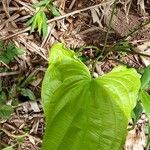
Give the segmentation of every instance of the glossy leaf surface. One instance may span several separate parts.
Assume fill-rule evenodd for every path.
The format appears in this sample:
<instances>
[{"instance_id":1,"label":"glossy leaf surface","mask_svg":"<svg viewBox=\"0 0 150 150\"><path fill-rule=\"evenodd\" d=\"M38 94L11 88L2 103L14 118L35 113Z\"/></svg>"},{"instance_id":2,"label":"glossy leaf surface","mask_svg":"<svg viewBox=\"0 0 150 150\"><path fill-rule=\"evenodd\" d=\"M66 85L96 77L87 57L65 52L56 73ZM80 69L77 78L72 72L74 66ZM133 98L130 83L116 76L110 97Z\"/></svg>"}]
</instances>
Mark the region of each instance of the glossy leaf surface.
<instances>
[{"instance_id":1,"label":"glossy leaf surface","mask_svg":"<svg viewBox=\"0 0 150 150\"><path fill-rule=\"evenodd\" d=\"M138 93L140 86L140 77L134 69L127 69L126 67L120 66L114 69L109 73L93 80L88 69L75 55L72 51L67 49L61 44L57 44L52 47L50 54L49 66L44 79L42 87L42 97L44 110L46 118L46 129L42 149L45 150L118 150L122 149L122 145L124 141L127 131L127 127L130 117L131 112L135 106Z\"/></svg>"}]
</instances>

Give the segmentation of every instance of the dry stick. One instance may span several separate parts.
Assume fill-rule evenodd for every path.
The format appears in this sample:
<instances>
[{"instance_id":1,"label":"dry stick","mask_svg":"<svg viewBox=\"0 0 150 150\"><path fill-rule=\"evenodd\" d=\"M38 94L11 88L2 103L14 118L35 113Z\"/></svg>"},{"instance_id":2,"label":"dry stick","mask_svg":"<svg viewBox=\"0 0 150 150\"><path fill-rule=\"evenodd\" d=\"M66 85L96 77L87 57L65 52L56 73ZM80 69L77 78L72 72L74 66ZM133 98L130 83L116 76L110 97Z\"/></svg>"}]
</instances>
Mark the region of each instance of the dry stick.
<instances>
[{"instance_id":1,"label":"dry stick","mask_svg":"<svg viewBox=\"0 0 150 150\"><path fill-rule=\"evenodd\" d=\"M141 53L134 51L121 50L121 52L126 52L132 54L136 54L141 56L148 57L150 58L150 55L142 53Z\"/></svg>"},{"instance_id":2,"label":"dry stick","mask_svg":"<svg viewBox=\"0 0 150 150\"><path fill-rule=\"evenodd\" d=\"M0 77L8 76L20 74L19 73L18 71L15 72L6 72L0 73Z\"/></svg>"},{"instance_id":3,"label":"dry stick","mask_svg":"<svg viewBox=\"0 0 150 150\"><path fill-rule=\"evenodd\" d=\"M48 23L50 23L54 21L55 21L66 18L67 17L80 13L86 11L90 9L93 9L100 6L111 2L105 2L103 3L102 3L92 6L82 9L74 11L70 13L57 17L54 18L50 20L48 20Z\"/></svg>"},{"instance_id":4,"label":"dry stick","mask_svg":"<svg viewBox=\"0 0 150 150\"><path fill-rule=\"evenodd\" d=\"M6 25L4 24L8 24L6 23L11 22L18 18L20 15L18 14L16 14L10 17L8 18L10 19L8 19L0 25L0 30Z\"/></svg>"},{"instance_id":5,"label":"dry stick","mask_svg":"<svg viewBox=\"0 0 150 150\"><path fill-rule=\"evenodd\" d=\"M82 9L74 11L70 13L57 17L54 18L47 21L48 24L55 21L60 20L73 15L83 12L88 10L93 9L105 4L106 4L111 2L105 2L92 6ZM6 37L0 37L0 41L2 38L2 40L6 40L15 36L23 33L30 30L31 28L32 27L28 27L14 34L10 35Z\"/></svg>"},{"instance_id":6,"label":"dry stick","mask_svg":"<svg viewBox=\"0 0 150 150\"><path fill-rule=\"evenodd\" d=\"M1 125L0 127L1 132L2 131L10 137L16 139L26 137L31 137L35 139L37 141L41 143L42 142L41 139L38 138L28 134L28 133L23 132L23 135L17 135L10 133L8 130L4 129Z\"/></svg>"},{"instance_id":7,"label":"dry stick","mask_svg":"<svg viewBox=\"0 0 150 150\"><path fill-rule=\"evenodd\" d=\"M30 30L31 28L32 27L28 27L24 29L22 29L16 33L10 35L6 37L5 36L1 37L0 36L0 40L6 40L18 35L26 32Z\"/></svg>"}]
</instances>

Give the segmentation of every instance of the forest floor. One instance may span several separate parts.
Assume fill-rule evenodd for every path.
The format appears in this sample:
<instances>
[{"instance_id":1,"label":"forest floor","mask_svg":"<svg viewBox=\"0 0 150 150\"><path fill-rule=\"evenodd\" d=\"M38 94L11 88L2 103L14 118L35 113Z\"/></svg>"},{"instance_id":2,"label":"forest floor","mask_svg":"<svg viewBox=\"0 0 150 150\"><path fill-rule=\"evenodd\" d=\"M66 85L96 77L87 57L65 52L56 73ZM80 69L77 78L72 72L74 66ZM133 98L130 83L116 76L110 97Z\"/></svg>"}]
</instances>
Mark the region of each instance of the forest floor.
<instances>
[{"instance_id":1,"label":"forest floor","mask_svg":"<svg viewBox=\"0 0 150 150\"><path fill-rule=\"evenodd\" d=\"M41 103L41 95L40 97L42 80L48 64L48 58L49 50L55 42L63 42L68 47L76 51L83 47L81 59L90 67L89 60L95 57L95 49L97 48L101 49L104 45L105 37L111 14L111 10L114 0L107 1L99 0L56 0L54 3L61 15L60 17L55 17L46 11L48 22L48 32L47 36L43 38L37 31L30 33L30 26L27 25L27 21L36 13L36 9L32 5L33 3L37 3L37 0L0 0L0 82L0 101L3 93L4 93L7 103L12 105L14 110L9 119L1 119L1 113L0 116L0 150L12 144L16 150L40 150L41 146L44 129L44 118ZM150 58L138 55L138 53L150 54L150 23L142 27L144 23L150 20L150 1L148 0L143 3L137 0L120 0L117 5L117 9L113 18L111 25L111 31L108 40L107 47L111 48L113 44L118 42L123 39L127 39L128 42L137 53L131 54L123 52L122 53L114 52L109 53L103 61L98 63L95 71L95 75L101 75L110 71L112 68L121 63L139 69L150 64ZM144 128L147 121L145 114L142 114L135 129L129 132L125 148L127 150L132 150L132 146L138 145L140 147L134 149L144 150L146 139L146 135L144 132ZM9 42L13 42L15 46L23 51L22 55L16 56L10 62L4 61L1 57L2 49L6 48ZM133 30L135 34L130 34ZM5 44L2 46L2 42Z\"/></svg>"}]
</instances>

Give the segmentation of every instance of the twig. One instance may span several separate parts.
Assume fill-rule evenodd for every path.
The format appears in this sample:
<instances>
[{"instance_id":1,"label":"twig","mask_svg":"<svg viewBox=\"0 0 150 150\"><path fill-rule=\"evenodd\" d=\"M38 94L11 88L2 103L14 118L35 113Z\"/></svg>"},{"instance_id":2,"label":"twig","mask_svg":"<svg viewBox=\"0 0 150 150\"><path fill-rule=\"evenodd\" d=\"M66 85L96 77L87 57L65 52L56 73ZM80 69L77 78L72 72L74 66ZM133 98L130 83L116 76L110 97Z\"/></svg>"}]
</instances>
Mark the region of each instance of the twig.
<instances>
[{"instance_id":1,"label":"twig","mask_svg":"<svg viewBox=\"0 0 150 150\"><path fill-rule=\"evenodd\" d=\"M47 61L48 61L47 57L41 53L41 50L43 50L43 48L38 47L35 43L31 42L27 42L26 40L21 37L17 39L19 40L18 41L22 43L26 46L26 49L27 47L30 51L35 52L38 54Z\"/></svg>"},{"instance_id":2,"label":"twig","mask_svg":"<svg viewBox=\"0 0 150 150\"><path fill-rule=\"evenodd\" d=\"M5 25L6 24L9 22L12 22L20 16L19 14L16 14L10 17L4 22L0 25L0 31Z\"/></svg>"},{"instance_id":3,"label":"twig","mask_svg":"<svg viewBox=\"0 0 150 150\"><path fill-rule=\"evenodd\" d=\"M48 23L50 23L54 21L60 20L70 16L72 16L79 13L92 9L93 9L105 4L110 3L111 2L105 2L92 6L82 9L74 11L70 13L57 17L56 17L52 19L48 20Z\"/></svg>"},{"instance_id":4,"label":"twig","mask_svg":"<svg viewBox=\"0 0 150 150\"><path fill-rule=\"evenodd\" d=\"M15 75L19 74L19 71L15 71L17 72L6 72L0 73L0 77L8 76Z\"/></svg>"},{"instance_id":5,"label":"twig","mask_svg":"<svg viewBox=\"0 0 150 150\"><path fill-rule=\"evenodd\" d=\"M70 13L57 17L54 18L47 21L48 25L49 24L52 22L60 20L70 16L72 16L79 13L92 9L93 9L105 4L109 3L111 2L105 2L92 6L82 9L74 11ZM31 28L32 27L28 27L24 29L20 29L22 30L17 32L17 33L10 35L6 37L5 36L1 37L0 36L0 40L6 40L15 36L23 33L30 30Z\"/></svg>"},{"instance_id":6,"label":"twig","mask_svg":"<svg viewBox=\"0 0 150 150\"><path fill-rule=\"evenodd\" d=\"M32 27L28 27L24 29L22 29L19 31L15 33L8 36L6 36L0 37L0 40L6 40L18 35L26 32L30 30L31 28Z\"/></svg>"},{"instance_id":7,"label":"twig","mask_svg":"<svg viewBox=\"0 0 150 150\"><path fill-rule=\"evenodd\" d=\"M70 11L72 9L76 1L77 0L72 0L71 5L69 7Z\"/></svg>"},{"instance_id":8,"label":"twig","mask_svg":"<svg viewBox=\"0 0 150 150\"><path fill-rule=\"evenodd\" d=\"M25 135L16 135L11 133L5 129L1 127L0 130L2 131L10 137L17 139L22 137L26 137L27 136L27 132Z\"/></svg>"},{"instance_id":9,"label":"twig","mask_svg":"<svg viewBox=\"0 0 150 150\"><path fill-rule=\"evenodd\" d=\"M35 8L34 10L31 4L23 2L19 0L15 0L15 1L28 9L29 11L36 12Z\"/></svg>"},{"instance_id":10,"label":"twig","mask_svg":"<svg viewBox=\"0 0 150 150\"><path fill-rule=\"evenodd\" d=\"M150 55L142 53L141 53L134 51L122 50L120 51L122 52L126 52L131 54L135 54L146 57L150 57Z\"/></svg>"},{"instance_id":11,"label":"twig","mask_svg":"<svg viewBox=\"0 0 150 150\"><path fill-rule=\"evenodd\" d=\"M10 133L8 130L4 129L1 125L0 128L1 132L2 131L10 137L16 139L22 138L25 137L31 137L35 139L37 141L41 143L42 142L41 139L38 138L28 134L28 133L23 132L23 135L17 135Z\"/></svg>"},{"instance_id":12,"label":"twig","mask_svg":"<svg viewBox=\"0 0 150 150\"><path fill-rule=\"evenodd\" d=\"M147 21L143 24L139 26L132 31L127 35L124 37L122 37L124 38L120 40L122 41L126 39L135 33L140 30L147 25L150 24L150 20Z\"/></svg>"},{"instance_id":13,"label":"twig","mask_svg":"<svg viewBox=\"0 0 150 150\"><path fill-rule=\"evenodd\" d=\"M131 66L128 64L124 62L117 59L112 59L108 58L107 60L112 60L110 61L118 62L118 63L126 66L132 68L134 66Z\"/></svg>"}]
</instances>

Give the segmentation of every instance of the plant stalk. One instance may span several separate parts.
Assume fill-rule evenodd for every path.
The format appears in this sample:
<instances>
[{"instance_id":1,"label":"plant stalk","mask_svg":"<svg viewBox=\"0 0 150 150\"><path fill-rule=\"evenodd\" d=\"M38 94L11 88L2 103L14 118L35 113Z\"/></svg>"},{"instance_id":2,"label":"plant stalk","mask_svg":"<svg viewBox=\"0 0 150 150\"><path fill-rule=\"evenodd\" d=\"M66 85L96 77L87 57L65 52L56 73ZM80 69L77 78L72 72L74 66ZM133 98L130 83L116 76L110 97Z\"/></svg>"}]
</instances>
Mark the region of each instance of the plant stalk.
<instances>
[{"instance_id":1,"label":"plant stalk","mask_svg":"<svg viewBox=\"0 0 150 150\"><path fill-rule=\"evenodd\" d=\"M93 66L92 69L92 76L93 76L95 68L96 68L96 65L100 58L102 58L104 52L107 46L107 45L109 34L111 27L112 22L115 11L116 6L117 2L117 0L115 0L113 4L112 10L110 18L108 27L107 32L105 38L104 45L100 55L95 59L92 66Z\"/></svg>"}]
</instances>

